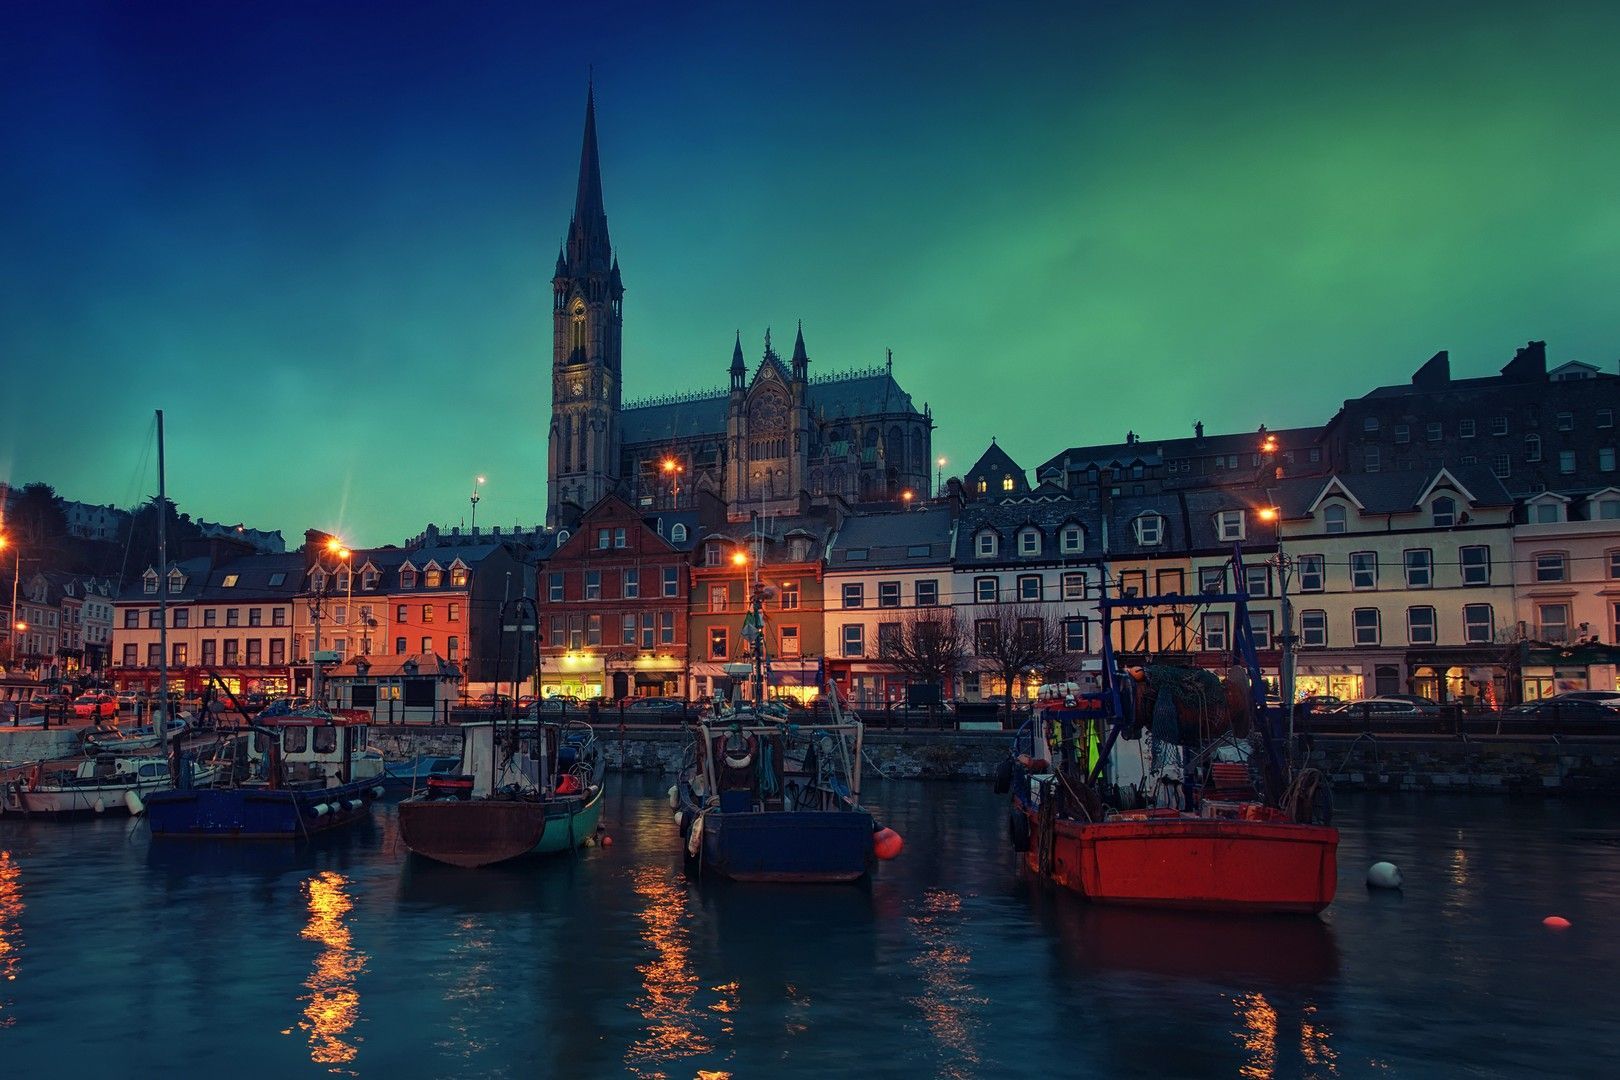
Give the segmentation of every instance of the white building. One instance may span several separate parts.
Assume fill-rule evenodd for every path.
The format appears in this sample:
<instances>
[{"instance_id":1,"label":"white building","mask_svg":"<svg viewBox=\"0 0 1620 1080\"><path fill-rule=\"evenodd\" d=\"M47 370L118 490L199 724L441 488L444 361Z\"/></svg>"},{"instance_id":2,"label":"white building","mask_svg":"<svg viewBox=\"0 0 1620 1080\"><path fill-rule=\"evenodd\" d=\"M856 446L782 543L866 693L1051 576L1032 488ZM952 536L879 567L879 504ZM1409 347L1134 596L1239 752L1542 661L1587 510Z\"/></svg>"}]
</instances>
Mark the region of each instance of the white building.
<instances>
[{"instance_id":1,"label":"white building","mask_svg":"<svg viewBox=\"0 0 1620 1080\"><path fill-rule=\"evenodd\" d=\"M1513 528L1513 562L1518 636L1524 641L1526 652L1521 673L1526 700L1570 690L1616 688L1615 651L1592 646L1620 646L1620 489L1612 487L1575 499L1550 491L1526 499L1522 521Z\"/></svg>"}]
</instances>

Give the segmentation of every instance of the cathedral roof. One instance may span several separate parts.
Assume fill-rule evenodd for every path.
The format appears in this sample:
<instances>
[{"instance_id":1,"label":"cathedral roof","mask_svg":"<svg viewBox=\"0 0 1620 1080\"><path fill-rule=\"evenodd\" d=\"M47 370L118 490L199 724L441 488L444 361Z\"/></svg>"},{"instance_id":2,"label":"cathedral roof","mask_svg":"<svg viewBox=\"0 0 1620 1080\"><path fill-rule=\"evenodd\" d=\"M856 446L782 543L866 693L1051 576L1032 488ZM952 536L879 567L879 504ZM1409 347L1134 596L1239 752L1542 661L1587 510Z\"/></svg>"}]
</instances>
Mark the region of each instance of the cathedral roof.
<instances>
[{"instance_id":1,"label":"cathedral roof","mask_svg":"<svg viewBox=\"0 0 1620 1080\"><path fill-rule=\"evenodd\" d=\"M627 444L723 435L726 429L728 393L716 390L712 393L669 401L627 406L622 410L620 422L622 441ZM880 370L876 372L853 372L812 381L808 389L811 415L831 420L897 412L915 412L910 395L901 388L891 374Z\"/></svg>"}]
</instances>

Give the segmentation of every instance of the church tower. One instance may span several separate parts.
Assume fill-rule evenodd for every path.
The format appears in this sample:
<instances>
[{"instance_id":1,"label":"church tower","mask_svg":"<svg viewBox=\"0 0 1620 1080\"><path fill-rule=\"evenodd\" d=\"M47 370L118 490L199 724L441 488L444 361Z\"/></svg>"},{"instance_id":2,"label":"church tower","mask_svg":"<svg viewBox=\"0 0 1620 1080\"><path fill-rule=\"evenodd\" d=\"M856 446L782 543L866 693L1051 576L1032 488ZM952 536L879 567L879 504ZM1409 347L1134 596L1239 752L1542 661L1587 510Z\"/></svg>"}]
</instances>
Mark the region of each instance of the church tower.
<instances>
[{"instance_id":1,"label":"church tower","mask_svg":"<svg viewBox=\"0 0 1620 1080\"><path fill-rule=\"evenodd\" d=\"M566 525L577 512L563 509L567 503L583 511L616 488L619 479L621 382L622 287L619 268L610 243L602 192L592 87L588 94L575 209L554 273L554 333L552 379L552 412L548 449L547 525Z\"/></svg>"}]
</instances>

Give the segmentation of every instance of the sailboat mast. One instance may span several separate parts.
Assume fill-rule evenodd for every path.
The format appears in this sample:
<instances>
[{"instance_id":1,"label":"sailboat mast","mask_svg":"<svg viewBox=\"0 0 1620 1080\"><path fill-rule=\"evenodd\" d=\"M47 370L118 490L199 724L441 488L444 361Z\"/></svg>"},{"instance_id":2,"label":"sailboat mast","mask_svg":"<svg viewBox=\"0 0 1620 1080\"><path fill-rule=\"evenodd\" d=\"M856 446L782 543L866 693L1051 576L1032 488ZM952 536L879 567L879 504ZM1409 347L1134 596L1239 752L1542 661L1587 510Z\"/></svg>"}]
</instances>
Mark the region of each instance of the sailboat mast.
<instances>
[{"instance_id":1,"label":"sailboat mast","mask_svg":"<svg viewBox=\"0 0 1620 1080\"><path fill-rule=\"evenodd\" d=\"M160 746L166 758L169 750L168 725L170 711L169 700L167 620L168 568L166 533L166 515L167 511L164 434L164 415L161 409L156 411L158 489L159 573L158 587L159 603L159 716L153 720L160 734Z\"/></svg>"}]
</instances>

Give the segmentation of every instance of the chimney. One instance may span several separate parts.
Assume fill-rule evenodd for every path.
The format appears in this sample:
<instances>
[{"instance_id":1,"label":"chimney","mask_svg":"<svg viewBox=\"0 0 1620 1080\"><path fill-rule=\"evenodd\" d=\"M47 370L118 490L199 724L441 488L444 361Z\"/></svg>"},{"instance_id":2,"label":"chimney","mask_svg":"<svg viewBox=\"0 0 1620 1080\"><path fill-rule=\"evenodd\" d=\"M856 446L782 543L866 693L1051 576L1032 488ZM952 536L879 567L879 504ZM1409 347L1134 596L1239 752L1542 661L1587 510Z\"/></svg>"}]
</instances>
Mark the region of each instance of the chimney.
<instances>
[{"instance_id":1,"label":"chimney","mask_svg":"<svg viewBox=\"0 0 1620 1080\"><path fill-rule=\"evenodd\" d=\"M1449 353L1444 349L1435 354L1415 372L1412 378L1412 385L1417 389L1430 391L1443 390L1448 387L1450 382Z\"/></svg>"},{"instance_id":2,"label":"chimney","mask_svg":"<svg viewBox=\"0 0 1620 1080\"><path fill-rule=\"evenodd\" d=\"M1514 359L1501 369L1501 374L1509 381L1531 382L1545 380L1547 375L1546 360L1546 346L1544 341L1531 341L1524 347L1517 350Z\"/></svg>"}]
</instances>

